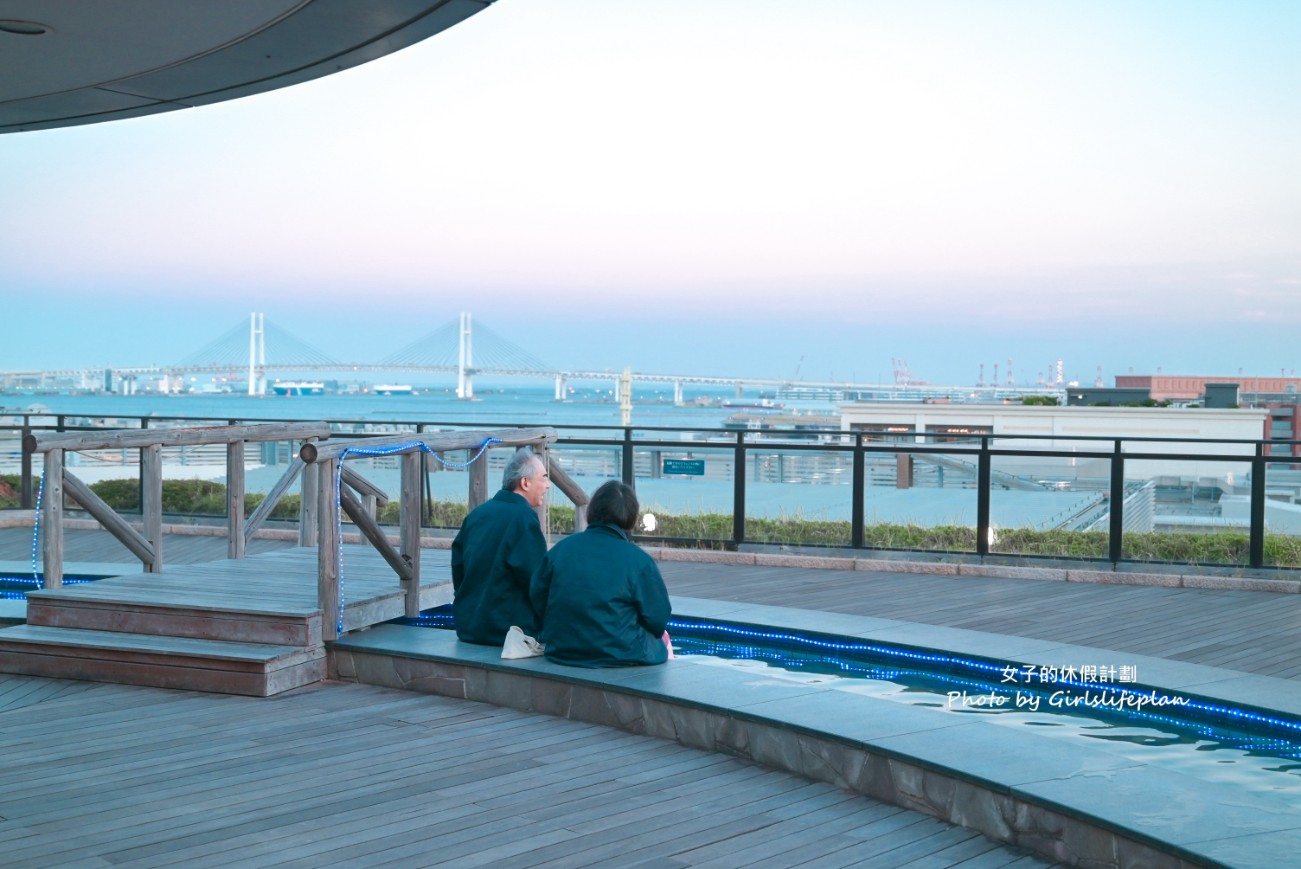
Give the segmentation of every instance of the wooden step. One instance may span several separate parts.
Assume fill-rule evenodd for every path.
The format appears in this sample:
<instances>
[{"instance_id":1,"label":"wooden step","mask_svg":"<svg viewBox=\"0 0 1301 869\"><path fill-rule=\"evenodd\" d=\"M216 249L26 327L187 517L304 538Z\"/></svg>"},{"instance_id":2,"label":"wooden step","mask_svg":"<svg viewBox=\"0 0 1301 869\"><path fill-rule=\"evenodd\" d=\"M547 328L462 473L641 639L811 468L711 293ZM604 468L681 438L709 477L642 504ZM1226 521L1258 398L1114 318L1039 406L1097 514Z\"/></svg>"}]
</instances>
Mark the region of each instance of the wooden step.
<instances>
[{"instance_id":1,"label":"wooden step","mask_svg":"<svg viewBox=\"0 0 1301 869\"><path fill-rule=\"evenodd\" d=\"M137 634L120 631L101 631L30 625L0 629L0 672L265 697L325 679L327 668L324 648L318 645L306 647Z\"/></svg>"},{"instance_id":2,"label":"wooden step","mask_svg":"<svg viewBox=\"0 0 1301 869\"><path fill-rule=\"evenodd\" d=\"M161 635L199 639L277 645L320 646L322 618L319 610L276 611L225 608L166 602L151 603L85 595L68 594L61 591L41 591L28 594L26 621L29 625L87 630Z\"/></svg>"}]
</instances>

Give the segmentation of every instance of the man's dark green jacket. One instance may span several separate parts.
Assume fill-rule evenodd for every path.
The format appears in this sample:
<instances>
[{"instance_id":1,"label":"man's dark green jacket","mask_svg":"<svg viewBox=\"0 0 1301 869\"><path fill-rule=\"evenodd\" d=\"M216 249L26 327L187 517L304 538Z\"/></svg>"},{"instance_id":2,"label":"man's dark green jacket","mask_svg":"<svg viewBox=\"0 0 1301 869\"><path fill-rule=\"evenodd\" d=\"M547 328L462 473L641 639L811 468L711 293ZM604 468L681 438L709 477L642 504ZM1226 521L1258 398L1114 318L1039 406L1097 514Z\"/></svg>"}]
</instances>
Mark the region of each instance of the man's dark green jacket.
<instances>
[{"instance_id":1,"label":"man's dark green jacket","mask_svg":"<svg viewBox=\"0 0 1301 869\"><path fill-rule=\"evenodd\" d=\"M529 599L529 581L546 552L546 544L537 514L521 494L503 489L468 515L452 545L451 562L454 593L453 608L457 636L465 642L502 646L509 627L516 624L529 636L537 636L538 620Z\"/></svg>"},{"instance_id":2,"label":"man's dark green jacket","mask_svg":"<svg viewBox=\"0 0 1301 869\"><path fill-rule=\"evenodd\" d=\"M559 542L547 553L532 580L531 598L542 623L541 639L547 659L563 664L585 667L658 664L667 660L667 650L662 640L671 614L670 599L655 561L614 525L596 524Z\"/></svg>"}]
</instances>

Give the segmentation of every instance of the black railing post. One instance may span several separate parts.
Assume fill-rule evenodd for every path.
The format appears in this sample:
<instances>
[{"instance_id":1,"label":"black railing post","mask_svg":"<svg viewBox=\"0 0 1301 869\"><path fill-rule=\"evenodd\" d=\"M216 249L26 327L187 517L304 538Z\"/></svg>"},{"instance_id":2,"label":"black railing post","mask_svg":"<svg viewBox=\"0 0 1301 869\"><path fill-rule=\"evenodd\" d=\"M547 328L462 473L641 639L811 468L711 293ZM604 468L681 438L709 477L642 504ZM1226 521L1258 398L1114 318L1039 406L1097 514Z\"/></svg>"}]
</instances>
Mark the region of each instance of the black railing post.
<instances>
[{"instance_id":1,"label":"black railing post","mask_svg":"<svg viewBox=\"0 0 1301 869\"><path fill-rule=\"evenodd\" d=\"M855 435L854 450L852 456L852 494L851 519L852 523L851 538L851 548L863 548L865 540L865 532L864 528L865 516L864 500L866 483L865 478L865 455L863 447L863 436L861 432Z\"/></svg>"},{"instance_id":2,"label":"black railing post","mask_svg":"<svg viewBox=\"0 0 1301 869\"><path fill-rule=\"evenodd\" d=\"M980 557L988 556L990 549L990 535L991 519L990 502L991 498L992 458L989 449L989 437L981 437L977 465L977 485L976 552Z\"/></svg>"},{"instance_id":3,"label":"black railing post","mask_svg":"<svg viewBox=\"0 0 1301 869\"><path fill-rule=\"evenodd\" d=\"M1122 451L1122 440L1116 439L1114 446L1114 452L1111 459L1110 490L1109 558L1113 564L1117 564L1123 559L1124 487L1124 457Z\"/></svg>"},{"instance_id":4,"label":"black railing post","mask_svg":"<svg viewBox=\"0 0 1301 869\"><path fill-rule=\"evenodd\" d=\"M1266 494L1266 464L1263 451L1264 445L1258 442L1251 467L1249 543L1248 563L1251 568L1261 568L1264 564L1264 541Z\"/></svg>"},{"instance_id":5,"label":"black railing post","mask_svg":"<svg viewBox=\"0 0 1301 869\"><path fill-rule=\"evenodd\" d=\"M33 505L33 489L32 454L23 448L21 456L20 505L23 509L31 509ZM25 418L22 430L22 443L26 444L32 429Z\"/></svg>"},{"instance_id":6,"label":"black railing post","mask_svg":"<svg viewBox=\"0 0 1301 869\"><path fill-rule=\"evenodd\" d=\"M732 542L733 547L738 547L745 541L745 508L746 500L745 495L746 489L745 480L746 458L746 450L743 431L737 431L736 436L737 442L734 453L733 529Z\"/></svg>"},{"instance_id":7,"label":"black railing post","mask_svg":"<svg viewBox=\"0 0 1301 869\"><path fill-rule=\"evenodd\" d=\"M632 430L631 428L624 428L622 455L622 481L626 484L635 488L634 456Z\"/></svg>"}]
</instances>

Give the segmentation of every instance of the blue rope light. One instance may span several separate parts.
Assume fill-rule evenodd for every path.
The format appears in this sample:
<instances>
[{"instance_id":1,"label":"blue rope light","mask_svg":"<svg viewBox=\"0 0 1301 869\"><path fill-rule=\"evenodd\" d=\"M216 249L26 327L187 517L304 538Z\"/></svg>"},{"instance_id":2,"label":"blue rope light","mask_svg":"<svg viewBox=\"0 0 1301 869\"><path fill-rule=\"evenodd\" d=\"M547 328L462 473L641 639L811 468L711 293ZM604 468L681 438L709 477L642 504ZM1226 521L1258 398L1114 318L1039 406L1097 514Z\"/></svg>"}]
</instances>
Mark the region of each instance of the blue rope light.
<instances>
[{"instance_id":1,"label":"blue rope light","mask_svg":"<svg viewBox=\"0 0 1301 869\"><path fill-rule=\"evenodd\" d=\"M35 510L33 539L32 546L32 576L38 588L43 587L43 575L38 568L38 545L40 526L41 508L46 475L43 472L37 494Z\"/></svg>"},{"instance_id":2,"label":"blue rope light","mask_svg":"<svg viewBox=\"0 0 1301 869\"><path fill-rule=\"evenodd\" d=\"M384 457L410 451L414 448L432 456L446 468L458 470L465 470L482 457L493 444L502 442L500 438L484 438L475 454L463 463L450 462L444 459L424 443L419 440L386 447L348 447L340 454L335 473L334 484L338 573L338 617L336 627L337 633L342 633L345 603L343 567L343 549L341 480L344 464L349 457Z\"/></svg>"}]
</instances>

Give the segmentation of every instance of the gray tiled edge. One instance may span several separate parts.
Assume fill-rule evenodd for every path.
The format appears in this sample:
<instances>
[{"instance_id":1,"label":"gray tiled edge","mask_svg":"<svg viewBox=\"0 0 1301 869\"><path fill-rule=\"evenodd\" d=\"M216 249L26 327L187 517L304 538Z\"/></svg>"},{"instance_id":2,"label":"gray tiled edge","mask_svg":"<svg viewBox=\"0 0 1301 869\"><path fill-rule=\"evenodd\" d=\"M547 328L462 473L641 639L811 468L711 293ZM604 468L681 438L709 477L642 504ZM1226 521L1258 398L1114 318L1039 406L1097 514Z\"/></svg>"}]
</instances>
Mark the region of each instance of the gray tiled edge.
<instances>
[{"instance_id":1,"label":"gray tiled edge","mask_svg":"<svg viewBox=\"0 0 1301 869\"><path fill-rule=\"evenodd\" d=\"M1301 819L1294 810L1264 796L1201 781L1191 788L1184 777L1099 749L1071 748L1034 734L1017 732L1014 745L1006 728L963 716L936 716L923 709L819 686L765 677L763 672L671 662L668 666L595 671L562 667L540 659L502 660L497 649L459 643L452 632L385 625L340 639L331 649L331 674L337 678L456 697L602 724L750 759L936 816L1073 866L1277 866L1287 864L1301 847ZM1061 644L874 618L675 597L674 614L863 637L974 656L1046 665L1102 661L1135 665L1145 684L1240 704L1298 712L1286 681L1206 667Z\"/></svg>"}]
</instances>

